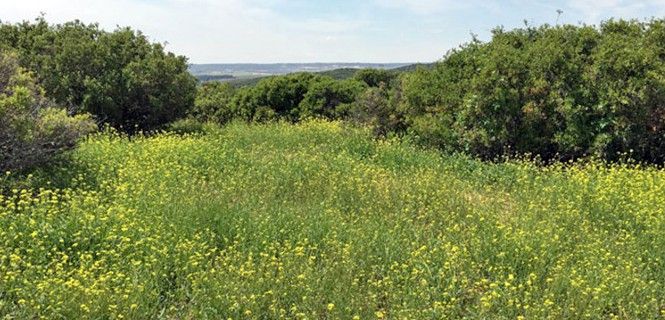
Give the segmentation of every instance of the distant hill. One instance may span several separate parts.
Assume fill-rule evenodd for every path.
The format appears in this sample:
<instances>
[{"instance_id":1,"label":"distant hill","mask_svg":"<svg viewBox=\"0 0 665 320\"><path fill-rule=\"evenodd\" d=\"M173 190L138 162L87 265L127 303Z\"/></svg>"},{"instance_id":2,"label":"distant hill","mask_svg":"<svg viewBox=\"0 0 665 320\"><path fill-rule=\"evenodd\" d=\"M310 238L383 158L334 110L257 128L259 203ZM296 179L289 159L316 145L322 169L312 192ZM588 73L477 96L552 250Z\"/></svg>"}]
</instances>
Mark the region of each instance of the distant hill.
<instances>
[{"instance_id":1,"label":"distant hill","mask_svg":"<svg viewBox=\"0 0 665 320\"><path fill-rule=\"evenodd\" d=\"M202 82L213 81L219 81L228 82L237 87L250 86L254 85L264 78L276 75L280 75L297 72L310 72L328 76L337 80L341 80L351 78L358 70L368 68L392 70L399 72L407 72L412 71L419 67L432 68L435 63L418 63L414 64L394 63L379 64L371 63L304 63L300 64L287 63L283 64L192 64L189 68L190 72Z\"/></svg>"},{"instance_id":2,"label":"distant hill","mask_svg":"<svg viewBox=\"0 0 665 320\"><path fill-rule=\"evenodd\" d=\"M325 76L328 76L334 79L339 80L347 79L353 77L356 72L361 69L353 68L339 68L341 69L337 69L320 72L318 74Z\"/></svg>"},{"instance_id":3,"label":"distant hill","mask_svg":"<svg viewBox=\"0 0 665 320\"><path fill-rule=\"evenodd\" d=\"M315 73L321 75L330 77L336 80L342 80L347 79L353 77L356 72L362 69L352 68L341 68L332 70L317 72ZM260 77L244 78L229 80L230 83L235 87L240 87L251 86L256 85L259 81L272 76L262 76Z\"/></svg>"},{"instance_id":4,"label":"distant hill","mask_svg":"<svg viewBox=\"0 0 665 320\"><path fill-rule=\"evenodd\" d=\"M271 77L273 76L262 76L260 77L246 78L242 78L230 81L229 82L232 86L237 87L253 86L257 84L260 80Z\"/></svg>"},{"instance_id":5,"label":"distant hill","mask_svg":"<svg viewBox=\"0 0 665 320\"><path fill-rule=\"evenodd\" d=\"M231 75L223 74L225 75L211 75L204 74L196 76L198 80L202 82L215 81L231 81L237 79L237 78Z\"/></svg>"},{"instance_id":6,"label":"distant hill","mask_svg":"<svg viewBox=\"0 0 665 320\"><path fill-rule=\"evenodd\" d=\"M203 75L217 75L226 74L236 76L261 76L285 74L296 72L319 72L337 69L347 68L352 69L373 68L380 69L392 69L408 65L411 63L273 63L271 64L191 64L188 69L194 76Z\"/></svg>"},{"instance_id":7,"label":"distant hill","mask_svg":"<svg viewBox=\"0 0 665 320\"><path fill-rule=\"evenodd\" d=\"M432 69L437 64L434 62L432 63L417 63L404 66L391 69L398 72L409 72L414 71L418 68L421 67L427 69Z\"/></svg>"}]
</instances>

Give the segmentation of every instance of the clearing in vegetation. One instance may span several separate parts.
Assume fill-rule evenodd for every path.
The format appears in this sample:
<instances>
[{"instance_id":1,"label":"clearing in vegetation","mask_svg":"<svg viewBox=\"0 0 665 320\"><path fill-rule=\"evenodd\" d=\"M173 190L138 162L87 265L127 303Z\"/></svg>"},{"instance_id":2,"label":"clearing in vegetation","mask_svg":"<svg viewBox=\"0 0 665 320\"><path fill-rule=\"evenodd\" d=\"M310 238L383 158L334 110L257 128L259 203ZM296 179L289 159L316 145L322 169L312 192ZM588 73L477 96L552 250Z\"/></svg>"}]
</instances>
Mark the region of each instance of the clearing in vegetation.
<instances>
[{"instance_id":1,"label":"clearing in vegetation","mask_svg":"<svg viewBox=\"0 0 665 320\"><path fill-rule=\"evenodd\" d=\"M444 156L397 140L375 141L367 131L349 128L340 123L314 121L297 125L275 124L256 126L232 124L222 129L209 127L206 134L181 136L173 134L128 138L106 133L88 139L71 154L71 166L48 173L51 184L41 188L16 188L0 199L0 314L10 318L84 319L89 318L280 319L389 319L492 318L499 319L586 318L651 319L665 317L665 172L661 168L591 162L540 167L530 162L485 163L462 156ZM36 174L23 183L37 185L43 174Z\"/></svg>"}]
</instances>

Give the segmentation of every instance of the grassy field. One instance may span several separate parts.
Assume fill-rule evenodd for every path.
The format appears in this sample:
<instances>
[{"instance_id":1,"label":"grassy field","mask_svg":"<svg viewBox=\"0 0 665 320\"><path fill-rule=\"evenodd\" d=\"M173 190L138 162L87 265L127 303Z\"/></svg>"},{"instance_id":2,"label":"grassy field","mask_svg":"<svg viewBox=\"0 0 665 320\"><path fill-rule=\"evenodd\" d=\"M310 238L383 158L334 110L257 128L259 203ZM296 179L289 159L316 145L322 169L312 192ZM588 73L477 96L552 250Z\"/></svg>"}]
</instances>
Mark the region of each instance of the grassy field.
<instances>
[{"instance_id":1,"label":"grassy field","mask_svg":"<svg viewBox=\"0 0 665 320\"><path fill-rule=\"evenodd\" d=\"M538 167L526 161L490 165L460 156L444 156L397 141L373 141L366 132L337 123L311 122L299 125L231 126L199 136L162 135L129 139L105 134L88 140L72 154L71 166L25 179L43 180L46 174L53 184L37 189L14 189L0 199L0 317L7 319L156 319L431 319L454 318L491 319L655 319L665 317L665 170L595 163Z\"/></svg>"}]
</instances>

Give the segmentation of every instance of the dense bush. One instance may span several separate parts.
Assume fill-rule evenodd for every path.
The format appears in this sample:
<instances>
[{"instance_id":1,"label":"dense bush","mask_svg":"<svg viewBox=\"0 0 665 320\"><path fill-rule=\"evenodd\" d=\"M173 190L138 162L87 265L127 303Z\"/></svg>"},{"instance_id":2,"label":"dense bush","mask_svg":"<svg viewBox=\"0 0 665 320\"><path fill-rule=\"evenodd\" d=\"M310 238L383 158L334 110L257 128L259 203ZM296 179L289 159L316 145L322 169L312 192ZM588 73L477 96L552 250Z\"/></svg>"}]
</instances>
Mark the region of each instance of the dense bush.
<instances>
[{"instance_id":1,"label":"dense bush","mask_svg":"<svg viewBox=\"0 0 665 320\"><path fill-rule=\"evenodd\" d=\"M282 119L293 122L312 117L334 119L341 117L344 111L349 109L349 104L353 103L366 85L360 81L352 80L335 80L329 77L308 73L296 73L283 76L270 77L259 81L257 85L252 87L244 87L238 90L231 100L229 110L234 117L249 121L266 121L278 119ZM217 95L223 95L220 91L226 90L220 85L216 85L211 91L199 90L200 94L205 95L198 100L212 100Z\"/></svg>"},{"instance_id":2,"label":"dense bush","mask_svg":"<svg viewBox=\"0 0 665 320\"><path fill-rule=\"evenodd\" d=\"M232 85L216 81L212 81L204 83L198 87L194 106L190 111L190 115L196 119L203 122L208 121L212 121L220 123L225 123L232 119L234 115L230 105L231 99L233 98L235 91Z\"/></svg>"},{"instance_id":3,"label":"dense bush","mask_svg":"<svg viewBox=\"0 0 665 320\"><path fill-rule=\"evenodd\" d=\"M396 80L398 73L394 71L381 69L361 69L354 74L353 78L357 80L365 83L371 87L379 87L381 84L386 85L390 85L392 81Z\"/></svg>"},{"instance_id":4,"label":"dense bush","mask_svg":"<svg viewBox=\"0 0 665 320\"><path fill-rule=\"evenodd\" d=\"M31 74L19 67L15 55L10 54L0 51L0 172L28 169L48 162L56 155L74 146L79 137L94 130L95 124L88 115L68 116L64 109L54 108L44 96L42 88L35 84Z\"/></svg>"},{"instance_id":5,"label":"dense bush","mask_svg":"<svg viewBox=\"0 0 665 320\"><path fill-rule=\"evenodd\" d=\"M464 151L487 158L516 153L530 153L548 159L565 159L593 155L612 160L626 153L639 160L662 162L665 157L665 20L645 22L609 20L597 28L590 26L527 27L510 31L495 28L491 42L483 43L475 40L448 54L433 70L422 69L401 78L403 97L401 109L407 113L410 130L425 142L450 150Z\"/></svg>"},{"instance_id":6,"label":"dense bush","mask_svg":"<svg viewBox=\"0 0 665 320\"><path fill-rule=\"evenodd\" d=\"M49 97L77 113L88 112L93 114L99 122L106 122L117 127L121 126L130 131L137 129L152 129L183 116L194 102L196 79L187 72L186 58L165 52L161 44L152 43L141 33L128 28L120 28L112 32L101 30L97 24L86 25L78 21L57 25L49 25L42 17L33 22L0 25L0 47L8 47L17 50L21 66L33 72Z\"/></svg>"},{"instance_id":7,"label":"dense bush","mask_svg":"<svg viewBox=\"0 0 665 320\"><path fill-rule=\"evenodd\" d=\"M294 121L298 119L298 107L308 90L311 84L318 76L308 73L298 73L290 75L271 77L259 81L257 85L252 87L244 87L239 90L232 100L232 108L236 116L248 121L261 119L265 120L266 115L270 115L270 118L282 118Z\"/></svg>"},{"instance_id":8,"label":"dense bush","mask_svg":"<svg viewBox=\"0 0 665 320\"><path fill-rule=\"evenodd\" d=\"M347 113L345 119L363 125L368 126L372 129L375 136L385 136L394 133L402 133L406 130L403 114L398 106L401 96L400 90L394 89L389 87L383 82L379 82L377 87L370 87L365 89L362 93L357 96L355 103L351 104L350 110Z\"/></svg>"},{"instance_id":9,"label":"dense bush","mask_svg":"<svg viewBox=\"0 0 665 320\"><path fill-rule=\"evenodd\" d=\"M352 79L344 80L334 80L330 78L323 78L318 81L312 82L298 108L300 118L313 117L323 117L329 119L337 119L344 116L345 113L356 100L359 95L367 86L363 83Z\"/></svg>"},{"instance_id":10,"label":"dense bush","mask_svg":"<svg viewBox=\"0 0 665 320\"><path fill-rule=\"evenodd\" d=\"M235 90L230 84L216 82L206 83L199 87L195 104L191 115L200 121L213 121L219 123L225 123L232 119L237 118L247 121L262 122L280 119L295 122L311 118L344 119L372 127L377 135L385 135L389 133L404 131L403 117L397 107L400 101L399 88L395 88L397 73L385 70L363 69L357 71L352 78L337 80L332 77L309 73L298 73L280 76L275 76L260 80L255 86L245 87Z\"/></svg>"}]
</instances>

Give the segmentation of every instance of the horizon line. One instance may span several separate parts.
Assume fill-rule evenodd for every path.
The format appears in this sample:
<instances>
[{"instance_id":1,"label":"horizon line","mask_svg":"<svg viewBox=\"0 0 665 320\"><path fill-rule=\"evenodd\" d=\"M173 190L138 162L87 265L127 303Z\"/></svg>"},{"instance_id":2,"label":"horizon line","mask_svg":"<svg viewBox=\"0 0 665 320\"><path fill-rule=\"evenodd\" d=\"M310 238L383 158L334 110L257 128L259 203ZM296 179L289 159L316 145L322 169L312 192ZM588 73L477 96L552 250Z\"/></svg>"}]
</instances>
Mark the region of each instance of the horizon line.
<instances>
[{"instance_id":1,"label":"horizon line","mask_svg":"<svg viewBox=\"0 0 665 320\"><path fill-rule=\"evenodd\" d=\"M416 61L402 62L399 61L395 62L362 62L358 61L348 62L339 61L329 62L188 62L189 65L203 65L226 64L252 64L257 65L280 64L417 64L432 63L437 62L436 61L424 62L414 62Z\"/></svg>"}]
</instances>

